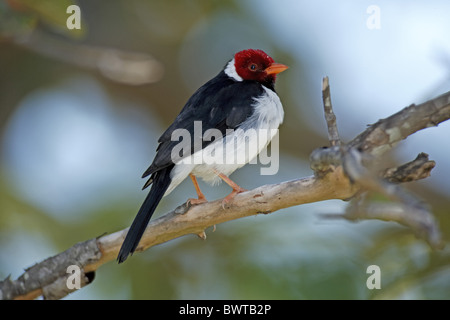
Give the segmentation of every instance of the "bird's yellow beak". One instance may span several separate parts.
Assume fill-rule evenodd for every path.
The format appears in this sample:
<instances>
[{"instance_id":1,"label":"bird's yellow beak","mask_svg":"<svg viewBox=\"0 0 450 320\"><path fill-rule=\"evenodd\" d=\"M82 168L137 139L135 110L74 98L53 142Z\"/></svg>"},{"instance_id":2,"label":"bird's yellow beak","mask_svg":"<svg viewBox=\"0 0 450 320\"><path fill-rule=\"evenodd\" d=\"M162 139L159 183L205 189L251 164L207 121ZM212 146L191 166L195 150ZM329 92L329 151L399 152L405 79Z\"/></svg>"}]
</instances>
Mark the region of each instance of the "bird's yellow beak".
<instances>
[{"instance_id":1,"label":"bird's yellow beak","mask_svg":"<svg viewBox=\"0 0 450 320\"><path fill-rule=\"evenodd\" d=\"M271 65L264 70L268 75L281 73L282 72L289 68L289 67L283 64L277 63L272 63Z\"/></svg>"}]
</instances>

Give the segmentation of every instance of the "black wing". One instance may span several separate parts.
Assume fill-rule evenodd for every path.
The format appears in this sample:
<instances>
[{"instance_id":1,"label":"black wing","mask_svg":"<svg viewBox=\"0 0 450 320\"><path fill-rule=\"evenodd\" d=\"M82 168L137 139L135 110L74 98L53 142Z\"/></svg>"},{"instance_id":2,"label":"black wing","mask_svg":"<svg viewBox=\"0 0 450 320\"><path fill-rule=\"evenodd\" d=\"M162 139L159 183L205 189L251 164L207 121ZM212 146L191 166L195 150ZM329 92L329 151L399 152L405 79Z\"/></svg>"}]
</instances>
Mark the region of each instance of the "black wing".
<instances>
[{"instance_id":1,"label":"black wing","mask_svg":"<svg viewBox=\"0 0 450 320\"><path fill-rule=\"evenodd\" d=\"M150 175L161 169L174 164L171 157L172 149L181 141L171 141L173 131L180 128L188 130L192 137L194 133L194 121L201 121L202 125L202 135L207 130L213 128L219 129L224 136L227 129L237 129L253 112L254 97L262 96L264 91L263 87L258 83L253 81L246 81L238 82L230 78L222 71L221 73L201 87L193 94L175 120L158 140L159 144L156 155L151 165L144 173L143 177ZM202 148L203 148L213 141L202 141ZM152 183L152 176L145 185L144 188ZM191 139L191 150L194 150L193 139Z\"/></svg>"}]
</instances>

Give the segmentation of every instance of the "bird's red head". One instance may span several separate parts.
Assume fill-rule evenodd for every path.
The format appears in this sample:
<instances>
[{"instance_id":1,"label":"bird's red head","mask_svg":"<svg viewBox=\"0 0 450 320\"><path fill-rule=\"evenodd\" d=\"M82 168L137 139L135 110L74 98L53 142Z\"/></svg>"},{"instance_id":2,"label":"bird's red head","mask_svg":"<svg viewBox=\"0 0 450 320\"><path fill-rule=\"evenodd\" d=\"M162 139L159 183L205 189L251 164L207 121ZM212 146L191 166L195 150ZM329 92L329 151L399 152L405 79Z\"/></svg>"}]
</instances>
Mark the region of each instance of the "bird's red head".
<instances>
[{"instance_id":1,"label":"bird's red head","mask_svg":"<svg viewBox=\"0 0 450 320\"><path fill-rule=\"evenodd\" d=\"M263 51L258 49L247 49L239 52L235 54L235 68L238 75L245 80L253 80L258 81L262 83L267 82L273 82L276 78L276 74L280 73L288 68L286 65L275 63L273 59Z\"/></svg>"}]
</instances>

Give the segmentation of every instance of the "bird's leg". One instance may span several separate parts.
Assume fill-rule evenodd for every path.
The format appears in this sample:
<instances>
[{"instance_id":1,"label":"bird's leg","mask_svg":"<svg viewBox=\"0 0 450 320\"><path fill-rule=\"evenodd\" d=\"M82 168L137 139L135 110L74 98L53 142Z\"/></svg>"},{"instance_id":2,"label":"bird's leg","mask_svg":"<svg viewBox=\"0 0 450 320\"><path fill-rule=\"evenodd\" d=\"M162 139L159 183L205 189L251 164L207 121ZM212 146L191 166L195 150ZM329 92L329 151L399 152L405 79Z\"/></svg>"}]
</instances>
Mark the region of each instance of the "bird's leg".
<instances>
[{"instance_id":1,"label":"bird's leg","mask_svg":"<svg viewBox=\"0 0 450 320\"><path fill-rule=\"evenodd\" d=\"M198 199L191 199L193 198L188 199L188 203L192 204L190 205L195 205L207 202L207 200L203 193L201 191L196 178L195 175L191 174L189 175L193 183L198 196Z\"/></svg>"},{"instance_id":2,"label":"bird's leg","mask_svg":"<svg viewBox=\"0 0 450 320\"><path fill-rule=\"evenodd\" d=\"M247 191L247 190L243 188L238 185L233 181L225 175L217 171L215 171L216 174L233 189L231 193L223 199L222 204L223 207L224 205L224 204L228 202L232 199L239 193L241 193Z\"/></svg>"}]
</instances>

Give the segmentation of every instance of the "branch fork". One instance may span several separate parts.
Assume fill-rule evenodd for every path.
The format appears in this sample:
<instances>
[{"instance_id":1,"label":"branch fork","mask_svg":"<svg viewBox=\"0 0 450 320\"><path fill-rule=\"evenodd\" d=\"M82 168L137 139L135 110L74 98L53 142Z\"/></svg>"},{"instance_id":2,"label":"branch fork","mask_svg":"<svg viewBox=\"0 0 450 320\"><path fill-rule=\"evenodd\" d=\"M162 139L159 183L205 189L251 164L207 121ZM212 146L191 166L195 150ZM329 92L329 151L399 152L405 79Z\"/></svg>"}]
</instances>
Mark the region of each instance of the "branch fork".
<instances>
[{"instance_id":1,"label":"branch fork","mask_svg":"<svg viewBox=\"0 0 450 320\"><path fill-rule=\"evenodd\" d=\"M382 150L386 151L394 146L391 135L399 130L387 128L388 132L384 133L381 125L368 129L377 136L386 138L374 140L384 144L376 146L374 141L369 139L369 143L374 145L370 148L361 143L352 142L348 144L342 143L339 137L336 120L331 102L331 97L328 78L323 78L323 103L330 144L329 148L316 149L311 155L311 167L317 176L322 177L327 174L338 166L342 166L344 173L353 184L357 184L360 189L351 200L350 204L342 217L351 220L374 219L397 222L408 227L416 234L427 241L431 247L438 249L443 248L443 243L439 229L429 206L397 184L427 178L430 174L435 165L434 161L428 159L428 154L420 153L415 160L394 168L388 168L379 173L373 172L370 168L381 154ZM382 195L392 202L386 203L374 202L369 200L369 193L377 193ZM435 125L439 124L433 120L430 124ZM395 140L399 139L396 135ZM380 120L377 124L381 124Z\"/></svg>"}]
</instances>

